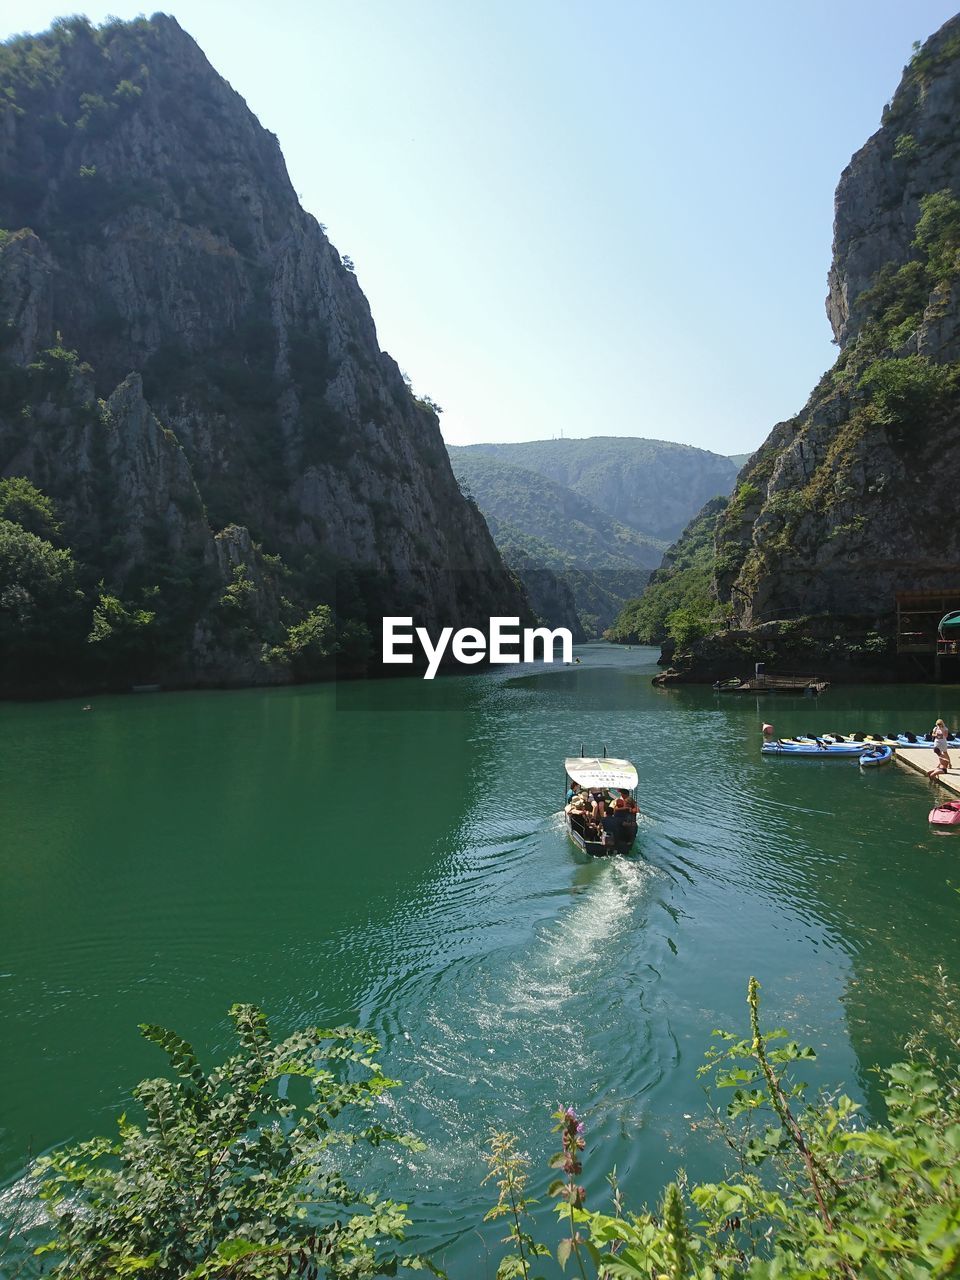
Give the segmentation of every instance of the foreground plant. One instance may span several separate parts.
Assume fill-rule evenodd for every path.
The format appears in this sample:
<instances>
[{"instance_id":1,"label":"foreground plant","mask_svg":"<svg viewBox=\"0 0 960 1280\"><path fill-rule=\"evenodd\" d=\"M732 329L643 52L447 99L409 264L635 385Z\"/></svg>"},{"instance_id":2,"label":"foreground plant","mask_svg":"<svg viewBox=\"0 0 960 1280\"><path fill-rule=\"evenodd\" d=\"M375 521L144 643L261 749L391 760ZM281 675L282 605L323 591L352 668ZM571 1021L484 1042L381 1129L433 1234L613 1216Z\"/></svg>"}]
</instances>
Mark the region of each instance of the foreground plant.
<instances>
[{"instance_id":1,"label":"foreground plant","mask_svg":"<svg viewBox=\"0 0 960 1280\"><path fill-rule=\"evenodd\" d=\"M484 1222L505 1217L509 1222L509 1232L503 1242L512 1244L517 1252L507 1254L500 1262L497 1272L497 1280L512 1280L516 1277L531 1280L531 1267L537 1257L551 1256L548 1247L534 1238L526 1226L534 1200L526 1195L530 1158L518 1149L516 1137L508 1132L494 1131L488 1141L489 1153L486 1158L489 1170L484 1182L494 1180L498 1191L497 1203L484 1215Z\"/></svg>"},{"instance_id":2,"label":"foreground plant","mask_svg":"<svg viewBox=\"0 0 960 1280\"><path fill-rule=\"evenodd\" d=\"M75 1280L101 1280L138 1275L147 1280L232 1280L288 1276L362 1277L394 1273L396 1254L383 1251L382 1240L402 1241L406 1207L350 1186L336 1167L335 1149L358 1142L419 1145L372 1120L368 1113L394 1082L385 1077L373 1056L381 1047L373 1035L347 1028L307 1029L273 1044L264 1015L253 1005L235 1005L230 1011L240 1051L207 1074L189 1043L162 1027L143 1025L141 1034L166 1052L176 1077L143 1081L133 1093L144 1114L140 1124L121 1116L118 1139L99 1138L70 1146L36 1162L53 1228L53 1238L37 1250L56 1259L52 1275Z\"/></svg>"},{"instance_id":3,"label":"foreground plant","mask_svg":"<svg viewBox=\"0 0 960 1280\"><path fill-rule=\"evenodd\" d=\"M571 1108L555 1117L563 1137L563 1152L550 1163L561 1164L569 1180L555 1185L570 1232L556 1250L561 1267L572 1257L585 1279L588 1269L601 1280L915 1280L960 1276L960 1016L941 974L940 1012L931 1022L935 1041L921 1036L907 1045L908 1059L883 1073L888 1122L871 1126L860 1117L858 1105L846 1096L807 1098L807 1086L792 1077L796 1068L816 1056L780 1030L761 1031L758 982L751 978L748 990L751 1035L745 1039L716 1031L724 1046L709 1050L706 1068L716 1087L734 1091L727 1106L713 1108L719 1132L735 1158L736 1168L725 1181L687 1187L683 1178L667 1187L657 1209L626 1213L614 1179L614 1213L589 1211L574 1178L580 1171L580 1124Z\"/></svg>"}]
</instances>

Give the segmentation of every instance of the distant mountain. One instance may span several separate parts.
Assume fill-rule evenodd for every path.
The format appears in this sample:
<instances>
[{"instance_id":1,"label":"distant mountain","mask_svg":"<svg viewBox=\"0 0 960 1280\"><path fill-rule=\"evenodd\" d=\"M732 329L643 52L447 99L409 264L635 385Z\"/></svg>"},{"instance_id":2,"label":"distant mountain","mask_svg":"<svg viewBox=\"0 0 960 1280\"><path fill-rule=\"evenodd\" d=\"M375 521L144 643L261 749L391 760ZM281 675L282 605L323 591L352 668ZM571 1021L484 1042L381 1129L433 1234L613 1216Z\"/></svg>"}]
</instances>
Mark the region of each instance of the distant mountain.
<instances>
[{"instance_id":1,"label":"distant mountain","mask_svg":"<svg viewBox=\"0 0 960 1280\"><path fill-rule=\"evenodd\" d=\"M500 444L475 444L456 451L461 454L482 454L532 471L580 495L613 519L647 536L669 542L675 540L696 512L711 498L731 493L740 465L730 458L682 444L631 437L596 437Z\"/></svg>"},{"instance_id":2,"label":"distant mountain","mask_svg":"<svg viewBox=\"0 0 960 1280\"><path fill-rule=\"evenodd\" d=\"M468 448L450 447L449 452L454 473L462 488L467 487L488 520L545 542L560 551L565 566L598 567L617 565L622 567L652 569L659 564L667 544L663 540L638 533L563 484L555 482L529 468Z\"/></svg>"},{"instance_id":3,"label":"distant mountain","mask_svg":"<svg viewBox=\"0 0 960 1280\"><path fill-rule=\"evenodd\" d=\"M463 491L476 501L507 563L520 574L535 606L542 593L527 580L533 569L548 569L560 574L573 593L587 635L597 635L616 618L625 600L636 596L645 586L650 570L660 563L665 546L662 540L644 536L616 520L573 491L530 470L470 448L449 448L454 473Z\"/></svg>"},{"instance_id":4,"label":"distant mountain","mask_svg":"<svg viewBox=\"0 0 960 1280\"><path fill-rule=\"evenodd\" d=\"M753 456L752 452L730 455L729 454L729 459L739 471L749 460Z\"/></svg>"}]
</instances>

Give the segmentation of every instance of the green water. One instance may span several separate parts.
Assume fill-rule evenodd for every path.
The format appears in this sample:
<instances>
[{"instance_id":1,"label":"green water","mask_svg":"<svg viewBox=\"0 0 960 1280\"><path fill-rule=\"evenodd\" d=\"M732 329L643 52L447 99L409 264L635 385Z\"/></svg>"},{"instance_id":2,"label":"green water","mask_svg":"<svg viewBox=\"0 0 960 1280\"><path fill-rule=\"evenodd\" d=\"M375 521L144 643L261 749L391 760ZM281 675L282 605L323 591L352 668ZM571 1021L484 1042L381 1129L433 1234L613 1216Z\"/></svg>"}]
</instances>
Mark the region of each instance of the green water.
<instances>
[{"instance_id":1,"label":"green water","mask_svg":"<svg viewBox=\"0 0 960 1280\"><path fill-rule=\"evenodd\" d=\"M0 764L0 1177L14 1178L29 1152L107 1128L133 1082L159 1069L158 1053L137 1038L138 1021L167 1022L211 1052L227 1044L226 1008L237 999L262 1003L279 1033L308 1022L358 1021L382 1035L388 1072L404 1082L393 1117L426 1139L422 1155L375 1155L364 1173L390 1194L412 1202L417 1243L441 1246L455 1274L493 1274L488 1241L474 1230L490 1197L481 1186L483 1141L491 1124L518 1130L536 1159L549 1149L548 1110L571 1101L585 1110L590 1141L585 1183L595 1205L614 1162L630 1199L651 1195L680 1163L695 1177L716 1174L721 1156L699 1125L705 1106L695 1072L713 1026L743 1027L746 977L760 976L769 1023L784 1023L819 1050L818 1076L875 1105L871 1067L895 1058L897 1046L930 1008L937 963L960 975L960 840L928 830L931 784L897 766L864 773L847 762L761 759L758 724L772 717L779 731L928 728L937 714L957 723L960 689L914 687L833 689L820 701L720 697L705 689L652 689L653 651L587 646L578 668L503 671L454 679L101 699L0 707L5 747ZM642 857L586 864L566 840L559 818L563 758L583 744L633 758L640 774Z\"/></svg>"}]
</instances>

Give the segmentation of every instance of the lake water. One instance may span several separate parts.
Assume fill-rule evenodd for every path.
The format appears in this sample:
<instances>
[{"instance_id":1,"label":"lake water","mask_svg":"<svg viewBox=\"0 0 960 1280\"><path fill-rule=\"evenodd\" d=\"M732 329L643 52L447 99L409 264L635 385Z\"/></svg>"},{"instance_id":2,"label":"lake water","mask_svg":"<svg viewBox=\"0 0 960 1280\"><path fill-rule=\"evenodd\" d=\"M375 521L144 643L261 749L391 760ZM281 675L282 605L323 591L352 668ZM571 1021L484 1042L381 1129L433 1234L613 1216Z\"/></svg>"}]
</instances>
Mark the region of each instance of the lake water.
<instances>
[{"instance_id":1,"label":"lake water","mask_svg":"<svg viewBox=\"0 0 960 1280\"><path fill-rule=\"evenodd\" d=\"M635 1205L683 1164L693 1178L717 1174L722 1156L701 1124L706 1110L696 1072L713 1027L744 1028L746 979L760 977L767 1025L784 1024L819 1051L815 1076L876 1106L872 1067L888 1062L931 1006L937 964L960 976L960 840L928 830L932 785L898 766L861 773L854 763L761 759L759 722L773 718L778 732L928 729L937 715L957 724L960 688L834 688L818 701L714 695L708 688L653 689L654 652L590 645L575 668L510 669L451 679L112 698L0 707L4 745L0 769L0 1177L14 1178L30 1152L108 1128L133 1083L162 1065L135 1030L140 1021L167 1023L212 1054L228 1045L227 1008L237 999L261 1003L279 1034L308 1023L358 1022L382 1036L387 1072L402 1081L393 1118L426 1140L423 1154L376 1154L364 1172L388 1194L412 1202L417 1244L439 1246L454 1275L493 1275L499 1228L476 1230L491 1199L481 1155L490 1126L514 1128L538 1162L550 1149L549 1113L559 1102L583 1108L589 1136L584 1182L597 1208L612 1164ZM563 759L582 744L637 763L643 814L637 857L587 863L567 841L560 819Z\"/></svg>"}]
</instances>

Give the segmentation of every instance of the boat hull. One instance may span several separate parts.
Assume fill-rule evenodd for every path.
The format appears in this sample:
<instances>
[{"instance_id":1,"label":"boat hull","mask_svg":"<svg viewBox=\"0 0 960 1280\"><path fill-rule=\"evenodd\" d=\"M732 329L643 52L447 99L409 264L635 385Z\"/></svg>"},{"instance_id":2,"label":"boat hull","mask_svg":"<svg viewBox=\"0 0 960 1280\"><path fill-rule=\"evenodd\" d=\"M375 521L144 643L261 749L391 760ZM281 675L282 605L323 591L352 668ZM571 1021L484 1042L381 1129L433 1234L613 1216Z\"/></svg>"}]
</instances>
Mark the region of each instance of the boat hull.
<instances>
[{"instance_id":1,"label":"boat hull","mask_svg":"<svg viewBox=\"0 0 960 1280\"><path fill-rule=\"evenodd\" d=\"M581 852L590 857L605 858L629 854L634 850L636 842L636 835L628 841L621 841L612 845L605 845L601 841L589 838L579 825L570 815L566 815L566 826L569 837L574 844Z\"/></svg>"},{"instance_id":2,"label":"boat hull","mask_svg":"<svg viewBox=\"0 0 960 1280\"><path fill-rule=\"evenodd\" d=\"M762 754L787 758L810 759L858 759L863 753L865 749L862 744L825 745L821 747L814 742L798 742L764 743L761 748Z\"/></svg>"},{"instance_id":3,"label":"boat hull","mask_svg":"<svg viewBox=\"0 0 960 1280\"><path fill-rule=\"evenodd\" d=\"M954 828L960 830L960 801L949 801L932 809L928 816L928 820L931 825L942 828Z\"/></svg>"},{"instance_id":4,"label":"boat hull","mask_svg":"<svg viewBox=\"0 0 960 1280\"><path fill-rule=\"evenodd\" d=\"M859 763L861 768L872 768L887 765L891 762L894 752L892 747L886 745L866 750L861 754Z\"/></svg>"}]
</instances>

